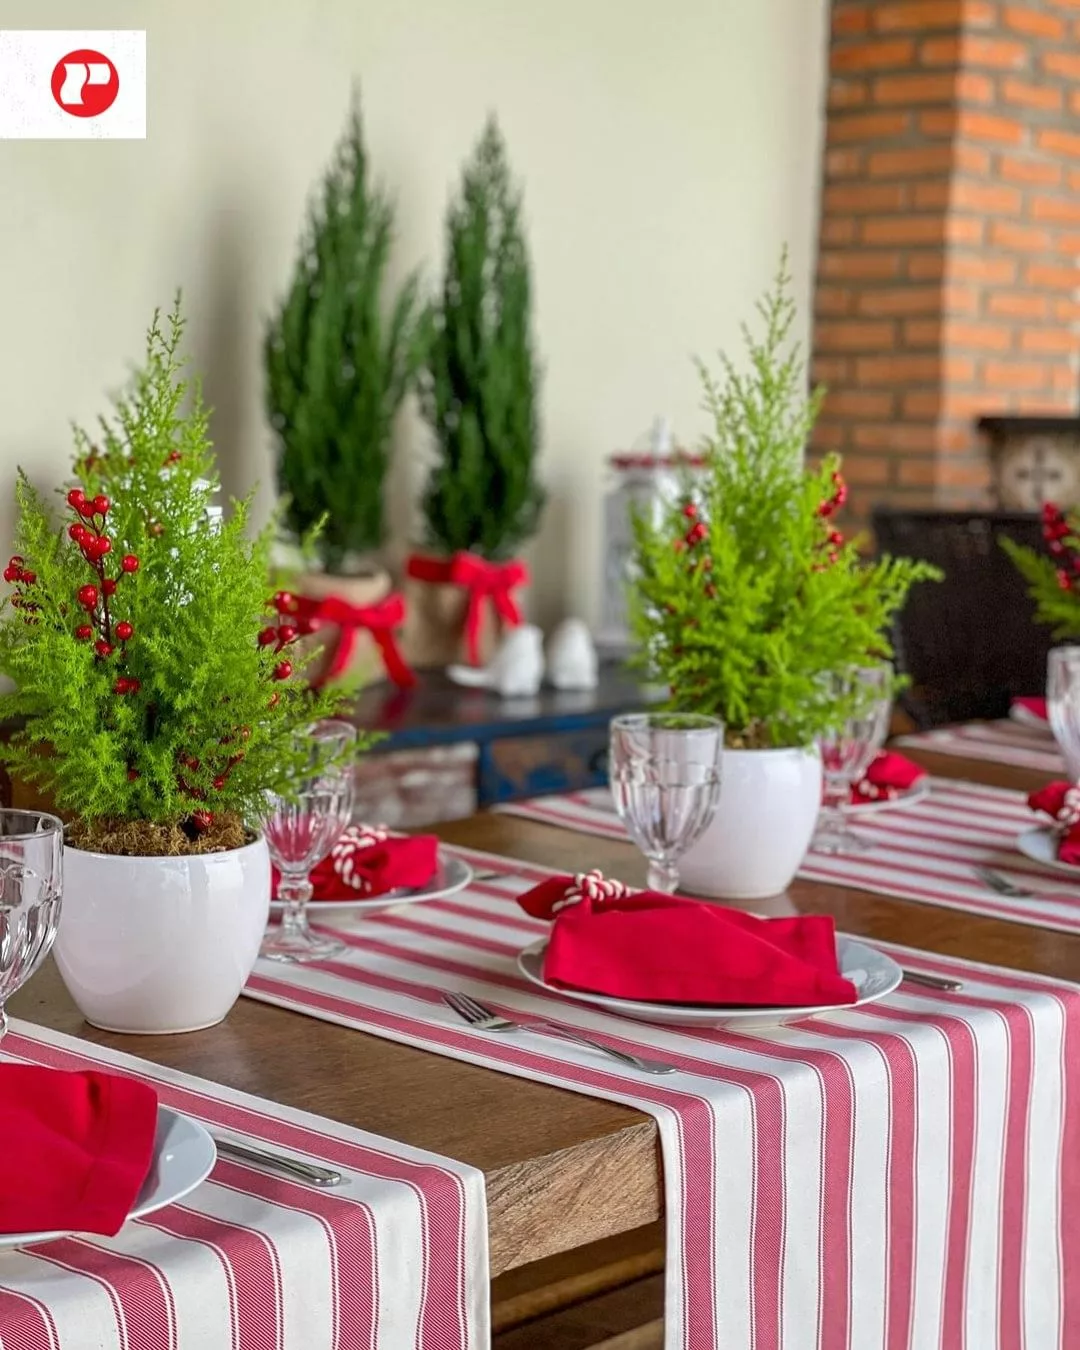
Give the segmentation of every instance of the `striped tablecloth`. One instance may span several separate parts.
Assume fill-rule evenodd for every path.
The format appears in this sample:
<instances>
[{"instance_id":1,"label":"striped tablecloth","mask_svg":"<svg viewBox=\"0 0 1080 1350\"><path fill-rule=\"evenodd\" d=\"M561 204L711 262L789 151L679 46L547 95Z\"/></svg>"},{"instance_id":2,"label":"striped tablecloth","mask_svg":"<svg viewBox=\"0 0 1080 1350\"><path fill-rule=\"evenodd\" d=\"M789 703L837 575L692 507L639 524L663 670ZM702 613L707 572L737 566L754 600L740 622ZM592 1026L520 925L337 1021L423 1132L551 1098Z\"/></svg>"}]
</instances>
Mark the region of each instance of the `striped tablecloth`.
<instances>
[{"instance_id":1,"label":"striped tablecloth","mask_svg":"<svg viewBox=\"0 0 1080 1350\"><path fill-rule=\"evenodd\" d=\"M125 1226L116 1237L70 1237L25 1250L0 1250L0 1342L5 1350L376 1350L481 1350L489 1344L487 1233L483 1175L475 1169L351 1128L15 1020L2 1045L5 1058L68 1069L108 1067L152 1083L164 1104L203 1122L211 1131L328 1164L347 1176L342 1187L318 1189L221 1157L210 1178L182 1201Z\"/></svg>"},{"instance_id":2,"label":"striped tablecloth","mask_svg":"<svg viewBox=\"0 0 1080 1350\"><path fill-rule=\"evenodd\" d=\"M1080 989L1064 983L922 954L900 953L905 964L961 978L962 992L942 995L910 984L872 1007L755 1031L686 1030L642 1024L546 994L520 976L514 957L544 931L512 899L547 872L483 855L469 855L479 866L504 872L451 898L369 914L337 928L348 944L344 956L312 967L258 966L247 995L444 1055L640 1108L657 1119L662 1147L667 1230L666 1343L670 1350L1036 1350L1075 1347L1080 1329ZM622 1068L590 1049L534 1033L486 1034L463 1025L440 1001L443 990L464 990L514 1016L539 1015L678 1066L675 1075L651 1078Z\"/></svg>"},{"instance_id":3,"label":"striped tablecloth","mask_svg":"<svg viewBox=\"0 0 1080 1350\"><path fill-rule=\"evenodd\" d=\"M1048 728L1030 726L1007 719L987 722L975 722L938 728L927 732L914 733L897 738L896 745L972 760L988 761L1045 772L1048 777L1062 777L1065 773L1064 761Z\"/></svg>"},{"instance_id":4,"label":"striped tablecloth","mask_svg":"<svg viewBox=\"0 0 1080 1350\"><path fill-rule=\"evenodd\" d=\"M915 804L859 813L852 822L858 833L875 845L869 852L850 856L828 856L810 852L799 871L801 877L829 881L861 890L1069 932L1080 932L1080 885L1072 878L1030 861L1015 848L1018 834L1038 824L1039 819L1027 806L1024 793L933 777L930 794ZM498 808L506 813L612 839L628 839L606 787L577 793L533 799ZM989 889L972 871L976 865L993 867L1033 894L1028 898L1009 899Z\"/></svg>"}]
</instances>

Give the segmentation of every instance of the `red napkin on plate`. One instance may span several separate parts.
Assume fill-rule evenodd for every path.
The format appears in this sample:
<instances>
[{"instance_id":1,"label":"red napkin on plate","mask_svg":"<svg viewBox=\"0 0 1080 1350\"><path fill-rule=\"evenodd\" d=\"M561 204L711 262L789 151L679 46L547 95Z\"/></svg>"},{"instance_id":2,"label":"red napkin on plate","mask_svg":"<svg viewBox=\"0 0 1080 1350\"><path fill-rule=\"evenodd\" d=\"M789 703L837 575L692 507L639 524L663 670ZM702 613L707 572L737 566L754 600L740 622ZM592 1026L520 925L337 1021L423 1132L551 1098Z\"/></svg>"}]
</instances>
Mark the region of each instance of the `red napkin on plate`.
<instances>
[{"instance_id":1,"label":"red napkin on plate","mask_svg":"<svg viewBox=\"0 0 1080 1350\"><path fill-rule=\"evenodd\" d=\"M157 1121L157 1097L152 1088L133 1079L96 1071L70 1072L29 1065L0 1063L0 1134L4 1161L0 1171L0 1233L22 1233L59 1230L114 1235L124 1223L151 1168Z\"/></svg>"},{"instance_id":2,"label":"red napkin on plate","mask_svg":"<svg viewBox=\"0 0 1080 1350\"><path fill-rule=\"evenodd\" d=\"M851 787L851 804L864 804L868 802L893 799L910 788L926 775L926 771L913 761L896 752L886 751L878 755L871 764L864 778Z\"/></svg>"},{"instance_id":3,"label":"red napkin on plate","mask_svg":"<svg viewBox=\"0 0 1080 1350\"><path fill-rule=\"evenodd\" d=\"M1011 706L1023 709L1034 716L1043 721L1048 721L1047 699L1043 697L1028 697L1024 696L1011 699Z\"/></svg>"},{"instance_id":4,"label":"red napkin on plate","mask_svg":"<svg viewBox=\"0 0 1080 1350\"><path fill-rule=\"evenodd\" d=\"M766 919L714 905L648 891L630 892L621 884L594 874L550 878L520 897L518 902L532 916L553 919L543 970L545 980L556 986L642 1001L713 1005L786 1006L849 1004L858 998L854 985L839 973L833 920L829 915Z\"/></svg>"},{"instance_id":5,"label":"red napkin on plate","mask_svg":"<svg viewBox=\"0 0 1080 1350\"><path fill-rule=\"evenodd\" d=\"M1043 788L1028 794L1028 805L1034 810L1050 817L1059 835L1057 855L1059 860L1070 865L1080 865L1080 787L1064 780L1058 780L1048 784Z\"/></svg>"},{"instance_id":6,"label":"red napkin on plate","mask_svg":"<svg viewBox=\"0 0 1080 1350\"><path fill-rule=\"evenodd\" d=\"M359 897L374 898L396 889L424 886L435 875L438 865L438 838L432 835L402 836L391 835L383 826L356 825L346 829L327 857L312 870L313 899L318 901L355 900ZM276 897L279 875L275 868L273 876L273 892Z\"/></svg>"}]
</instances>

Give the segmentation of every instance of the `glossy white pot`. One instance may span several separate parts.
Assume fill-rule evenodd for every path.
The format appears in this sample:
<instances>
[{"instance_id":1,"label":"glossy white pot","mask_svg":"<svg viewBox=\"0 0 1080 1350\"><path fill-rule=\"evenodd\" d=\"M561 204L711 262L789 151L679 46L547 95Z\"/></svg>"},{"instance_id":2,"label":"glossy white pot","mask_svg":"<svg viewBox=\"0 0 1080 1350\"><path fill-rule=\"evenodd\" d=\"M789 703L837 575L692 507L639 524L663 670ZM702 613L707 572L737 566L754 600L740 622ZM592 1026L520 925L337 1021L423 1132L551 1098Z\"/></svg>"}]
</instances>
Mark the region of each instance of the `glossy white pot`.
<instances>
[{"instance_id":1,"label":"glossy white pot","mask_svg":"<svg viewBox=\"0 0 1080 1350\"><path fill-rule=\"evenodd\" d=\"M771 749L723 751L720 801L717 812L704 834L679 862L680 888L693 894L727 900L755 900L778 895L788 887L804 857L813 834L821 802L822 779L820 758L815 750Z\"/></svg>"},{"instance_id":2,"label":"glossy white pot","mask_svg":"<svg viewBox=\"0 0 1080 1350\"><path fill-rule=\"evenodd\" d=\"M104 1030L153 1035L197 1030L221 1022L235 1002L255 962L268 918L272 870L265 842L261 838L237 850L187 857L120 857L64 848L64 892L54 954L65 984L86 1020Z\"/></svg>"}]
</instances>

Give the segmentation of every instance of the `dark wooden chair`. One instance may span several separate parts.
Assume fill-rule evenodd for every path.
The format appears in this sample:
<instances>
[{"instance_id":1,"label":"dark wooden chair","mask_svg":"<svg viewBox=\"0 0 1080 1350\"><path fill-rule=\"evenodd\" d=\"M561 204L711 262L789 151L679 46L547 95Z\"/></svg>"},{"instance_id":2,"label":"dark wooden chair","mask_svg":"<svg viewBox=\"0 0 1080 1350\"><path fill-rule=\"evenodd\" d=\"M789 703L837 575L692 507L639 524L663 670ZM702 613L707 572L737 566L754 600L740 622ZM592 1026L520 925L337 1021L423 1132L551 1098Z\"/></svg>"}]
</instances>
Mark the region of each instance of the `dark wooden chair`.
<instances>
[{"instance_id":1,"label":"dark wooden chair","mask_svg":"<svg viewBox=\"0 0 1080 1350\"><path fill-rule=\"evenodd\" d=\"M897 622L894 637L899 667L913 683L900 699L901 708L921 729L967 719L1005 717L1013 696L1044 694L1047 653L1051 645L1050 631L1034 622L1034 607L1024 581L999 543L1002 535L1043 551L1040 516L1015 512L964 512L879 508L873 513L872 527L879 552L928 560L943 569L944 581L915 586Z\"/></svg>"}]
</instances>

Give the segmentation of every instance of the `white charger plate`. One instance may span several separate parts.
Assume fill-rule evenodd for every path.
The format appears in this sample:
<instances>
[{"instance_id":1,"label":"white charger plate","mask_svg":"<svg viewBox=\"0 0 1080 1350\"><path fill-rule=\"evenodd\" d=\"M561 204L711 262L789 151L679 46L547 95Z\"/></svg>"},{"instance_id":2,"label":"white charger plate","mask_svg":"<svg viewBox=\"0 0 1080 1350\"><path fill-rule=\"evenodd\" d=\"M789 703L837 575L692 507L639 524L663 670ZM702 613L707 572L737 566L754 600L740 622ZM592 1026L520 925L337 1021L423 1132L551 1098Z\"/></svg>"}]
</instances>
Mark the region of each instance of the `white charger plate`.
<instances>
[{"instance_id":1,"label":"white charger plate","mask_svg":"<svg viewBox=\"0 0 1080 1350\"><path fill-rule=\"evenodd\" d=\"M904 974L896 962L879 950L849 937L837 935L837 946L841 973L855 985L859 997L854 1004L801 1007L747 1007L684 1005L635 1001L557 987L545 982L542 973L546 939L542 939L519 954L517 961L519 969L528 980L550 994L598 1007L605 1011L637 1020L672 1026L748 1029L785 1023L826 1012L851 1010L877 1001L895 990L901 983Z\"/></svg>"},{"instance_id":2,"label":"white charger plate","mask_svg":"<svg viewBox=\"0 0 1080 1350\"><path fill-rule=\"evenodd\" d=\"M352 898L307 902L307 911L312 914L326 914L337 911L375 911L389 907L448 897L466 888L473 878L473 871L469 864L455 855L445 853L439 849L437 871L430 881L423 887L397 889L376 897L366 898L359 894ZM283 907L280 901L271 901L271 913L280 913Z\"/></svg>"},{"instance_id":3,"label":"white charger plate","mask_svg":"<svg viewBox=\"0 0 1080 1350\"><path fill-rule=\"evenodd\" d=\"M877 800L868 800L845 805L843 809L853 815L860 816L913 805L925 799L930 794L930 784L927 776L917 781L894 797Z\"/></svg>"},{"instance_id":4,"label":"white charger plate","mask_svg":"<svg viewBox=\"0 0 1080 1350\"><path fill-rule=\"evenodd\" d=\"M1008 714L1009 719L1026 728L1038 730L1045 733L1048 737L1052 738L1053 734L1048 720L1040 717L1028 708L1020 705L1011 705Z\"/></svg>"},{"instance_id":5,"label":"white charger plate","mask_svg":"<svg viewBox=\"0 0 1080 1350\"><path fill-rule=\"evenodd\" d=\"M1054 870L1074 877L1080 877L1080 865L1071 864L1060 861L1056 854L1060 838L1051 827L1034 827L1022 833L1017 840L1017 849L1029 859Z\"/></svg>"},{"instance_id":6,"label":"white charger plate","mask_svg":"<svg viewBox=\"0 0 1080 1350\"><path fill-rule=\"evenodd\" d=\"M200 1123L159 1104L153 1159L147 1178L128 1216L129 1220L145 1216L181 1199L195 1189L213 1170L217 1155L213 1139ZM71 1236L69 1231L46 1231L18 1234L0 1234L0 1248L31 1245Z\"/></svg>"}]
</instances>

